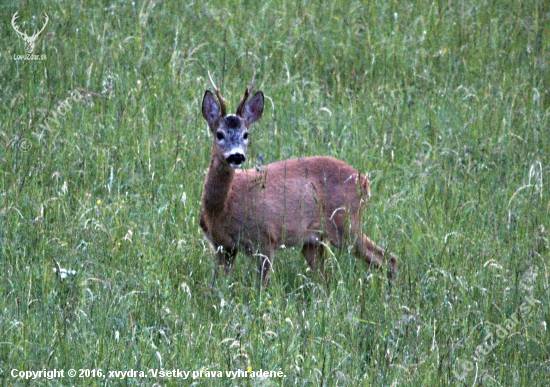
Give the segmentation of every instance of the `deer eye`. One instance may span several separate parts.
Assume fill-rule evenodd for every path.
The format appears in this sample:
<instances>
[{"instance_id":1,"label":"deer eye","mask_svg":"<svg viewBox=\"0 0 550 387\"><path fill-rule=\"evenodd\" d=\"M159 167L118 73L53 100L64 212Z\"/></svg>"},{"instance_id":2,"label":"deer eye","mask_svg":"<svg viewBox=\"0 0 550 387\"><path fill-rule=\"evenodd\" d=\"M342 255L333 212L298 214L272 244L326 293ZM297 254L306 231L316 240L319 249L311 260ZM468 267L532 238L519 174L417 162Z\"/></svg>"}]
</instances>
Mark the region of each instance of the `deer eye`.
<instances>
[{"instance_id":1,"label":"deer eye","mask_svg":"<svg viewBox=\"0 0 550 387\"><path fill-rule=\"evenodd\" d=\"M219 131L217 131L216 136L216 137L219 141L224 140L225 137L223 132Z\"/></svg>"},{"instance_id":2,"label":"deer eye","mask_svg":"<svg viewBox=\"0 0 550 387\"><path fill-rule=\"evenodd\" d=\"M246 140L248 139L248 132L245 132L243 135L243 139Z\"/></svg>"}]
</instances>

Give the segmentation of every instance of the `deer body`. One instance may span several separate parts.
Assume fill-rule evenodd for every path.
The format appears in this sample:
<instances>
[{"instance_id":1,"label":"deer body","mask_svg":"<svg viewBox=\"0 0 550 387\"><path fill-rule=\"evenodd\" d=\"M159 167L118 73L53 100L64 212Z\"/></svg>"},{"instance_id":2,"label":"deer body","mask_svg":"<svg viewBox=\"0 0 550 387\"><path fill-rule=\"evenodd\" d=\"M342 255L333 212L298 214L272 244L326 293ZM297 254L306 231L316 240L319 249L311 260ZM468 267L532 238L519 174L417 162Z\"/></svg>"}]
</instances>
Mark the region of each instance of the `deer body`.
<instances>
[{"instance_id":1,"label":"deer body","mask_svg":"<svg viewBox=\"0 0 550 387\"><path fill-rule=\"evenodd\" d=\"M286 160L270 164L264 167L246 170L235 169L244 163L249 126L261 117L263 110L263 93L257 92L246 106L246 100L252 87L251 83L235 115L226 115L224 102L217 88L213 85L221 105L221 112L210 91L206 92L203 101L203 114L214 135L210 167L207 174L203 190L200 223L202 229L215 251L217 264L215 277L219 266L227 272L233 265L236 254L240 251L256 257L261 280L267 285L275 249L282 247L302 246L302 253L311 267L315 269L323 265L324 240L329 240L335 247L341 247L346 240L354 246L354 254L369 263L379 267L386 253L363 234L361 228L361 209L370 195L368 179L344 162L333 158L320 156ZM396 266L396 257L390 253L391 267L389 276Z\"/></svg>"}]
</instances>

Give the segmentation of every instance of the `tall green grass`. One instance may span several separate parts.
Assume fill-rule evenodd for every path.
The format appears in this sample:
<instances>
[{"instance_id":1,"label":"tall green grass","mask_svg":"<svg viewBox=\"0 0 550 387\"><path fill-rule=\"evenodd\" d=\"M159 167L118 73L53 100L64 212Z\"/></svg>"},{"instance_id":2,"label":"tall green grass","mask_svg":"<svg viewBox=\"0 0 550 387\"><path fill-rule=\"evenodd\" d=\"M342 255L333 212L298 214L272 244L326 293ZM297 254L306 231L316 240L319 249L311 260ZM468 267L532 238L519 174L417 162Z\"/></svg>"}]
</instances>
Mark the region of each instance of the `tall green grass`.
<instances>
[{"instance_id":1,"label":"tall green grass","mask_svg":"<svg viewBox=\"0 0 550 387\"><path fill-rule=\"evenodd\" d=\"M427 1L233 2L223 6L214 3L70 1L3 1L0 48L0 386L39 385L199 385L356 386L360 385L461 386L547 386L550 381L548 318L550 123L550 8L547 1ZM307 266L298 250L278 251L270 288L258 290L253 261L240 255L233 273L211 289L213 256L198 226L201 192L212 140L199 111L209 69L214 75L232 111L255 70L257 87L267 95L266 112L252 132L248 168L262 156L267 162L315 154L336 156L371 176L373 196L363 217L366 234L399 256L399 277L390 289L383 271L371 271L344 251L331 250L331 279L322 282ZM31 381L11 377L11 371L55 369L117 370L177 369L190 371L281 370L287 377L263 379L196 379L189 382L171 378L71 378ZM51 20L37 42L35 54L47 54L44 61L14 60L14 54L24 54L24 43L9 24L16 10L21 30L39 29L45 11ZM520 320L489 353L473 361L477 350L516 312ZM77 93L83 96L53 122L59 104ZM63 280L54 271L57 266L77 272ZM529 296L539 301L528 311L520 307ZM469 360L475 368L462 374Z\"/></svg>"}]
</instances>

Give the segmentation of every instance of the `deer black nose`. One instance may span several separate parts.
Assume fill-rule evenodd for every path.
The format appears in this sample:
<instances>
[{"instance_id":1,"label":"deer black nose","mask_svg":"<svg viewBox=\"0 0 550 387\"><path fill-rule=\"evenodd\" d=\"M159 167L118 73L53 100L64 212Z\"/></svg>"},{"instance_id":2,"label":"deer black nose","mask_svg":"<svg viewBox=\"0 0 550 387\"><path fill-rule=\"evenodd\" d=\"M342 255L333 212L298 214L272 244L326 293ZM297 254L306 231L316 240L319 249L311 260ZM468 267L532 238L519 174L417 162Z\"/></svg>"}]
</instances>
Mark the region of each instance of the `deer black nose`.
<instances>
[{"instance_id":1,"label":"deer black nose","mask_svg":"<svg viewBox=\"0 0 550 387\"><path fill-rule=\"evenodd\" d=\"M226 158L226 161L233 166L240 167L241 164L245 161L245 157L244 154L240 153L233 153Z\"/></svg>"}]
</instances>

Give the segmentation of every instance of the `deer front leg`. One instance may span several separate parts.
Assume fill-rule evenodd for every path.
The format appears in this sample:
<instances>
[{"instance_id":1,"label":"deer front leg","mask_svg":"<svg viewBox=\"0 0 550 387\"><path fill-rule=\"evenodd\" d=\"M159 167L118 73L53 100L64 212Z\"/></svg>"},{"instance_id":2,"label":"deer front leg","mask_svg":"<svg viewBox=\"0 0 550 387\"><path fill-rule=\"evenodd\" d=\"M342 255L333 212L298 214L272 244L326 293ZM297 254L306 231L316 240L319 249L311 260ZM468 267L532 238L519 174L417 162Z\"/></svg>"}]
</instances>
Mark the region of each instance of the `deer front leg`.
<instances>
[{"instance_id":1,"label":"deer front leg","mask_svg":"<svg viewBox=\"0 0 550 387\"><path fill-rule=\"evenodd\" d=\"M215 264L213 276L213 282L215 283L217 280L218 270L223 269L224 274L227 275L233 267L235 258L237 253L237 250L233 248L229 249L225 249L221 246L217 248L215 255Z\"/></svg>"},{"instance_id":2,"label":"deer front leg","mask_svg":"<svg viewBox=\"0 0 550 387\"><path fill-rule=\"evenodd\" d=\"M323 272L324 266L324 246L318 242L317 244L311 243L305 243L302 247L302 253L304 256L311 269L315 271L319 267L320 272Z\"/></svg>"}]
</instances>

